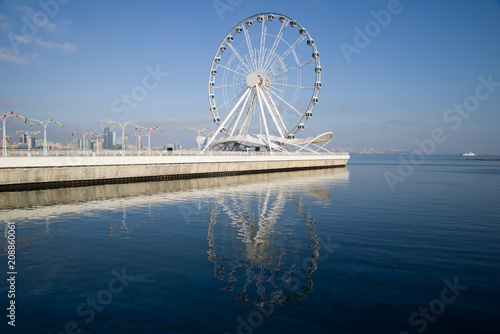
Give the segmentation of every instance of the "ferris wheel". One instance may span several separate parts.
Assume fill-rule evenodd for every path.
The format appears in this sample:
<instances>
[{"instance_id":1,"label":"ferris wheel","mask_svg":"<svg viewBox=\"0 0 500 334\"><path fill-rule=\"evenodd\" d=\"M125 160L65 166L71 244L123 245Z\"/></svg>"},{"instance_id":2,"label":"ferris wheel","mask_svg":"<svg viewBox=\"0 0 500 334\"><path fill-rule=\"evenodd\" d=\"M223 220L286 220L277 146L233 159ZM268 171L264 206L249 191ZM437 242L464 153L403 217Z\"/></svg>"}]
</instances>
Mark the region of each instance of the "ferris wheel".
<instances>
[{"instance_id":1,"label":"ferris wheel","mask_svg":"<svg viewBox=\"0 0 500 334\"><path fill-rule=\"evenodd\" d=\"M291 147L301 147L323 143L330 141L333 134L329 133L303 140L296 138L297 132L305 129L305 124L313 115L314 108L318 102L322 70L319 53L313 38L307 30L295 20L281 14L265 13L252 16L240 22L227 34L218 47L211 64L208 83L208 98L213 119L218 127L213 136L208 139L205 149L216 148L220 150L248 150L289 151Z\"/></svg>"}]
</instances>

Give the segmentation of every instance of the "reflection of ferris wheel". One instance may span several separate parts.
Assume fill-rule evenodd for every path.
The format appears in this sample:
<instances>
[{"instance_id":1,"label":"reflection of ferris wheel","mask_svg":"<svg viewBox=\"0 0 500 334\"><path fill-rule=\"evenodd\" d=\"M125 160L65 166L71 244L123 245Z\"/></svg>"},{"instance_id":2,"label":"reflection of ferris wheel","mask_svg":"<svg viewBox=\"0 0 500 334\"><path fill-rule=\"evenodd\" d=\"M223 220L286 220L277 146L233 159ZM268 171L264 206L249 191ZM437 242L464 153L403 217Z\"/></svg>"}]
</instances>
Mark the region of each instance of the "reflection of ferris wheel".
<instances>
[{"instance_id":1,"label":"reflection of ferris wheel","mask_svg":"<svg viewBox=\"0 0 500 334\"><path fill-rule=\"evenodd\" d=\"M209 259L214 265L214 276L227 284L223 290L232 291L237 294L236 299L246 306L256 306L283 305L294 300L301 300L311 291L314 285L313 276L318 268L317 263L319 256L319 243L312 218L300 198L293 195L287 182L280 185L272 183L268 185L261 184L257 191L253 190L252 195L257 195L258 201L249 200L248 193L238 193L219 196L212 206L207 239L209 243ZM280 217L294 207L298 214L285 219L286 223L280 222Z\"/></svg>"},{"instance_id":2,"label":"reflection of ferris wheel","mask_svg":"<svg viewBox=\"0 0 500 334\"><path fill-rule=\"evenodd\" d=\"M211 65L208 86L210 109L218 128L214 135L209 141L207 147L217 147L224 150L242 150L257 147L272 150L285 151L285 147L303 143L295 139L295 133L305 128L306 121L312 117L321 86L321 67L319 53L312 37L305 28L287 16L278 14L266 13L250 17L237 24L226 36L217 49ZM216 140L218 134L225 138Z\"/></svg>"}]
</instances>

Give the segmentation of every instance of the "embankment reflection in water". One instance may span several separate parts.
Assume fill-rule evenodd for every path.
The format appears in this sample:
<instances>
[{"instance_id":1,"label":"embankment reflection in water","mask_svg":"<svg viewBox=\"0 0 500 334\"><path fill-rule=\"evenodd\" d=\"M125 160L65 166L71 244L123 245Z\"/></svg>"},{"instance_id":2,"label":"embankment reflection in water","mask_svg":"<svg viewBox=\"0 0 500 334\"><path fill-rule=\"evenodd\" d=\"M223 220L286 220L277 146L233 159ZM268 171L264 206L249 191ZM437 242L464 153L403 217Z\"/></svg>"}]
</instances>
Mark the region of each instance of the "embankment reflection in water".
<instances>
[{"instance_id":1,"label":"embankment reflection in water","mask_svg":"<svg viewBox=\"0 0 500 334\"><path fill-rule=\"evenodd\" d=\"M348 181L347 169L292 173L288 173L281 178L277 178L267 182L244 184L226 188L214 198L210 210L210 219L208 231L209 259L214 265L214 276L226 284L223 289L234 294L234 298L246 306L258 306L283 305L294 300L300 300L310 292L314 285L313 276L318 268L317 264L320 244L315 229L315 221L305 204L304 198L328 201L332 196L330 191L332 184L342 184Z\"/></svg>"},{"instance_id":2,"label":"embankment reflection in water","mask_svg":"<svg viewBox=\"0 0 500 334\"><path fill-rule=\"evenodd\" d=\"M314 219L303 202L303 197L327 202L332 196L330 190L332 185L346 185L349 179L349 173L346 168L328 169L183 180L108 185L0 193L0 222L15 221L19 224L26 222L41 224L49 232L51 219L64 215L94 215L107 210L123 212L123 221L115 223L118 233L131 233L138 225L135 220L131 222L134 227L127 227L127 210L138 207L151 209L151 205L162 204L174 206L185 203L192 203L194 198L208 199L210 204L205 215L209 217L208 226L208 258L214 265L214 276L226 283L225 288L236 294L235 298L247 306L270 304L284 304L293 300L302 299L314 286L313 275L317 269L319 246ZM64 234L64 228L56 234Z\"/></svg>"},{"instance_id":3,"label":"embankment reflection in water","mask_svg":"<svg viewBox=\"0 0 500 334\"><path fill-rule=\"evenodd\" d=\"M263 182L278 182L299 183L303 185L311 181L311 192L318 191L314 189L314 184L329 181L344 184L348 182L349 174L346 168L333 168L334 169L307 170L303 171L245 175L211 178L118 184L99 185L84 187L50 189L30 191L8 192L0 192L0 221L11 219L38 219L52 216L63 213L84 213L94 208L115 210L127 206L142 206L149 203L171 203L205 195L212 196L215 191L222 193L228 187L240 185L257 184Z\"/></svg>"}]
</instances>

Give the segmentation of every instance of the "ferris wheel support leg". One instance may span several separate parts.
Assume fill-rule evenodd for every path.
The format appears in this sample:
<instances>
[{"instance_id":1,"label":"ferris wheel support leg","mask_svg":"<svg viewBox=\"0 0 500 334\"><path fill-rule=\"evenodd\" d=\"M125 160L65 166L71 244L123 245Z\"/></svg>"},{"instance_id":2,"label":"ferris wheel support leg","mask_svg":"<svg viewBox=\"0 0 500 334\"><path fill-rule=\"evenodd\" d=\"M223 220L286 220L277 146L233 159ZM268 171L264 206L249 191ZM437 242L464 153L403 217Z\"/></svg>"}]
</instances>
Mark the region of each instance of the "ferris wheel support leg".
<instances>
[{"instance_id":1,"label":"ferris wheel support leg","mask_svg":"<svg viewBox=\"0 0 500 334\"><path fill-rule=\"evenodd\" d=\"M257 95L254 91L252 97L252 100L248 108L247 108L245 116L241 125L239 133L246 133L249 126L249 122L251 113L254 108L257 99Z\"/></svg>"},{"instance_id":2,"label":"ferris wheel support leg","mask_svg":"<svg viewBox=\"0 0 500 334\"><path fill-rule=\"evenodd\" d=\"M260 112L261 112L262 118L264 125L266 135L268 143L269 151L271 155L272 153L272 145L271 141L267 124L267 122L262 104L261 91L259 87L257 86L255 87L257 92Z\"/></svg>"},{"instance_id":3,"label":"ferris wheel support leg","mask_svg":"<svg viewBox=\"0 0 500 334\"><path fill-rule=\"evenodd\" d=\"M224 121L223 121L214 134L207 143L206 147L201 151L203 152L207 150L210 146L210 145L216 137L222 130L228 121L229 121L236 110L242 102L250 92L251 90L249 87L247 90L240 99L231 111Z\"/></svg>"},{"instance_id":4,"label":"ferris wheel support leg","mask_svg":"<svg viewBox=\"0 0 500 334\"><path fill-rule=\"evenodd\" d=\"M284 137L282 130L277 120L273 111L268 102L264 93L264 92L261 91L261 97L265 104L272 119L277 129L280 136L280 137Z\"/></svg>"},{"instance_id":5,"label":"ferris wheel support leg","mask_svg":"<svg viewBox=\"0 0 500 334\"><path fill-rule=\"evenodd\" d=\"M288 131L285 125L276 105L269 92L265 92L268 99L269 100L272 107L272 111L274 111L275 115L284 132L287 133Z\"/></svg>"},{"instance_id":6,"label":"ferris wheel support leg","mask_svg":"<svg viewBox=\"0 0 500 334\"><path fill-rule=\"evenodd\" d=\"M234 123L233 128L232 128L230 133L229 136L233 136L238 124L240 120L242 115L246 109L248 102L250 98L251 94L248 94L248 95L239 112L235 122Z\"/></svg>"}]
</instances>

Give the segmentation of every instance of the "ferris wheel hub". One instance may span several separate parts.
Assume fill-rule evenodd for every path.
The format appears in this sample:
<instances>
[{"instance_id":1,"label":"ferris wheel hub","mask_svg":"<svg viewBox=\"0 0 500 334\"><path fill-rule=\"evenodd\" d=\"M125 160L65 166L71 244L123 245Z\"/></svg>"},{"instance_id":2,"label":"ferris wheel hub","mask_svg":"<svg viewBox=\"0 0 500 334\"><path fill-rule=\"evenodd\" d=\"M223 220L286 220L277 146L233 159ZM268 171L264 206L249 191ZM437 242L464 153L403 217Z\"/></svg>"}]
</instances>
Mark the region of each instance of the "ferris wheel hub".
<instances>
[{"instance_id":1,"label":"ferris wheel hub","mask_svg":"<svg viewBox=\"0 0 500 334\"><path fill-rule=\"evenodd\" d=\"M266 90L270 88L271 84L271 80L267 77L261 77L261 82L259 84L260 88L263 88L261 89Z\"/></svg>"},{"instance_id":2,"label":"ferris wheel hub","mask_svg":"<svg viewBox=\"0 0 500 334\"><path fill-rule=\"evenodd\" d=\"M251 73L247 76L246 81L247 85L252 88L256 86L260 83L261 79L259 75L256 73Z\"/></svg>"},{"instance_id":3,"label":"ferris wheel hub","mask_svg":"<svg viewBox=\"0 0 500 334\"><path fill-rule=\"evenodd\" d=\"M248 87L253 88L257 86L258 85L262 90L266 90L270 88L271 84L271 80L268 77L260 75L254 72L253 72L248 75L246 79L246 83Z\"/></svg>"}]
</instances>

